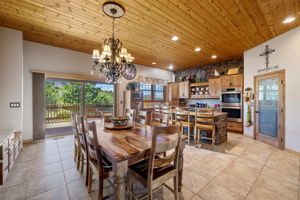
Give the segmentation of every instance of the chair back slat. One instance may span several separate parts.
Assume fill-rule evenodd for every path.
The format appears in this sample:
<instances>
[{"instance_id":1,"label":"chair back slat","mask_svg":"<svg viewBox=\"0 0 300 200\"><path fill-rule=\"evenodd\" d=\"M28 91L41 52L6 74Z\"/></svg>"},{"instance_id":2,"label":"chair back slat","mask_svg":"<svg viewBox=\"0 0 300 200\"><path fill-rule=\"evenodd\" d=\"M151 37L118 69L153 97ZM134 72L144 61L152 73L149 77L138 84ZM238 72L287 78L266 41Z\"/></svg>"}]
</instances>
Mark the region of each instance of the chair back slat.
<instances>
[{"instance_id":1,"label":"chair back slat","mask_svg":"<svg viewBox=\"0 0 300 200\"><path fill-rule=\"evenodd\" d=\"M110 123L111 121L111 117L113 116L113 112L106 112L102 111L101 114L101 118L104 119L105 124L106 123Z\"/></svg>"},{"instance_id":2,"label":"chair back slat","mask_svg":"<svg viewBox=\"0 0 300 200\"><path fill-rule=\"evenodd\" d=\"M126 109L125 112L124 116L125 116L129 117L132 122L136 121L135 120L136 115L136 111L133 109Z\"/></svg>"},{"instance_id":3,"label":"chair back slat","mask_svg":"<svg viewBox=\"0 0 300 200\"><path fill-rule=\"evenodd\" d=\"M202 109L204 108L200 109L199 108L195 110L195 124L198 125L204 124L207 125L214 125L214 109L207 109L209 108Z\"/></svg>"},{"instance_id":4,"label":"chair back slat","mask_svg":"<svg viewBox=\"0 0 300 200\"><path fill-rule=\"evenodd\" d=\"M153 132L151 150L150 155L148 173L148 185L152 185L154 169L159 170L161 170L167 167L174 167L173 169L177 170L178 171L179 166L178 162L179 158L179 154L181 143L181 127L179 126L174 126L162 127L154 126L153 129L152 134ZM173 152L167 156L163 157L159 157L156 155L163 152L170 151L172 150Z\"/></svg>"},{"instance_id":5,"label":"chair back slat","mask_svg":"<svg viewBox=\"0 0 300 200\"><path fill-rule=\"evenodd\" d=\"M157 125L160 126L168 126L169 124L169 115L167 114L163 114L152 112L151 121L151 126Z\"/></svg>"},{"instance_id":6,"label":"chair back slat","mask_svg":"<svg viewBox=\"0 0 300 200\"><path fill-rule=\"evenodd\" d=\"M148 121L147 112L145 111L138 111L136 118L136 122L143 125L146 125L147 121Z\"/></svg>"},{"instance_id":7,"label":"chair back slat","mask_svg":"<svg viewBox=\"0 0 300 200\"><path fill-rule=\"evenodd\" d=\"M98 138L98 134L100 134L102 126L102 122L99 120L95 120L97 121L87 122L88 125L87 126L88 135L87 133L87 141L89 152L89 156L97 161L97 162L99 169L99 174L101 170L102 173L103 171L103 162L102 157L101 148L99 144Z\"/></svg>"},{"instance_id":8,"label":"chair back slat","mask_svg":"<svg viewBox=\"0 0 300 200\"><path fill-rule=\"evenodd\" d=\"M153 129L153 134L151 152L151 156L149 157L153 158L153 162L158 159L159 161L158 160L154 166L159 167L158 163L165 164L173 162L176 157L172 156L162 160L159 158L155 158L155 155L159 154L164 152L173 150L176 153L180 145L181 137L181 131L179 126L174 126L162 127L154 126Z\"/></svg>"}]
</instances>

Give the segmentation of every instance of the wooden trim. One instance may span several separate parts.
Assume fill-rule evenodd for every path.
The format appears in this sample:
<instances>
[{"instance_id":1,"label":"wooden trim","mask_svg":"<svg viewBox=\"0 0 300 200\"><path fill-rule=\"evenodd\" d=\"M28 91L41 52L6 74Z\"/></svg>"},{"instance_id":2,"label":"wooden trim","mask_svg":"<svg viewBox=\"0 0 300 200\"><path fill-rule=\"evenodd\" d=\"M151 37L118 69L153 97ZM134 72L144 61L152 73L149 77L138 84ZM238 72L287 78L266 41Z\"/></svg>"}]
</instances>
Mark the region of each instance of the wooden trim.
<instances>
[{"instance_id":1,"label":"wooden trim","mask_svg":"<svg viewBox=\"0 0 300 200\"><path fill-rule=\"evenodd\" d=\"M23 144L28 144L33 143L33 139L26 139L24 140L23 138L22 142L23 140Z\"/></svg>"},{"instance_id":2,"label":"wooden trim","mask_svg":"<svg viewBox=\"0 0 300 200\"><path fill-rule=\"evenodd\" d=\"M287 148L285 148L285 151L292 154L297 156L300 157L300 152L295 151Z\"/></svg>"},{"instance_id":3,"label":"wooden trim","mask_svg":"<svg viewBox=\"0 0 300 200\"><path fill-rule=\"evenodd\" d=\"M255 112L257 108L257 79L264 77L271 77L275 75L278 75L279 79L283 81L282 83L279 83L279 88L280 86L278 97L280 98L280 102L278 106L278 110L281 111L279 115L278 121L278 125L280 125L278 131L278 137L279 137L277 141L279 143L275 146L281 149L285 149L285 70L283 69L284 70L279 70L272 72L262 74L254 76L254 98L255 96L254 103L254 134L253 139L258 139L257 137L259 136L259 139L263 142L270 144L272 143L273 138L265 136L264 137L258 135L258 130L256 112ZM275 139L273 142L275 143Z\"/></svg>"},{"instance_id":4,"label":"wooden trim","mask_svg":"<svg viewBox=\"0 0 300 200\"><path fill-rule=\"evenodd\" d=\"M98 81L103 82L105 81L104 78L100 78L100 77L88 75L72 74L56 72L47 71L43 70L34 70L32 69L28 71L32 73L41 73L45 74L45 79L52 79L50 78L57 79L75 80L82 81Z\"/></svg>"}]
</instances>

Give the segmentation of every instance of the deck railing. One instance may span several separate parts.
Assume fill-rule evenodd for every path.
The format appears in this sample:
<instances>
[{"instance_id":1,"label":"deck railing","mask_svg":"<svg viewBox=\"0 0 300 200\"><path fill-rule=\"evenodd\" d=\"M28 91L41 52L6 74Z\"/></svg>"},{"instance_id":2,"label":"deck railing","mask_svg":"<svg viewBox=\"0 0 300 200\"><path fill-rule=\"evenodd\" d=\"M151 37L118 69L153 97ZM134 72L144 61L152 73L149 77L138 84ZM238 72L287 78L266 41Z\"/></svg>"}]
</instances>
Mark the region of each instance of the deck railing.
<instances>
[{"instance_id":1,"label":"deck railing","mask_svg":"<svg viewBox=\"0 0 300 200\"><path fill-rule=\"evenodd\" d=\"M71 113L74 112L80 113L81 105L82 104L47 104L49 105L45 105L45 120L46 124L65 122L71 121ZM113 110L113 105L108 104L104 104L98 103L100 104L86 104L85 107L86 112L85 113L86 115L90 114L87 112L91 112L93 111L89 111L93 109L100 111L108 112L112 112Z\"/></svg>"}]
</instances>

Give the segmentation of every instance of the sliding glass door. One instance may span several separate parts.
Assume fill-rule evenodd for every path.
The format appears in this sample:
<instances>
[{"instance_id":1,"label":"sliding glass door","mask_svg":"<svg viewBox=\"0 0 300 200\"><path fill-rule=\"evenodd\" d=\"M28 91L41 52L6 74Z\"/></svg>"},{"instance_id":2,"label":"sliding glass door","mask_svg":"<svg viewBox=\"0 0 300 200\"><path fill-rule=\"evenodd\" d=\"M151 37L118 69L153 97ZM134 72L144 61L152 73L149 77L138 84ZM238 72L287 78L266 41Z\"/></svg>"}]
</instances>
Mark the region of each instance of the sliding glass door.
<instances>
[{"instance_id":1,"label":"sliding glass door","mask_svg":"<svg viewBox=\"0 0 300 200\"><path fill-rule=\"evenodd\" d=\"M53 79L45 80L45 121L46 135L50 135L65 134L72 132L71 113L74 112L78 113L82 115L96 116L96 111L113 112L114 104L114 86L110 84L106 84L97 82L92 82L74 81Z\"/></svg>"}]
</instances>

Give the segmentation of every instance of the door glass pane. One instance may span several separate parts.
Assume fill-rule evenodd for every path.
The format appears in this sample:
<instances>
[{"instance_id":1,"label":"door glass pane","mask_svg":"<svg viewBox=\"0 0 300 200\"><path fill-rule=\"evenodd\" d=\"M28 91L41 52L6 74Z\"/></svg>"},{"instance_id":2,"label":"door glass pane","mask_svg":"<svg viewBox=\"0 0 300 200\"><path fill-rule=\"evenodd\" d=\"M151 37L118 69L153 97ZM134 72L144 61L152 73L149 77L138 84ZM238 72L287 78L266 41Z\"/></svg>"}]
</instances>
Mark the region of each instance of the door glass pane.
<instances>
[{"instance_id":1,"label":"door glass pane","mask_svg":"<svg viewBox=\"0 0 300 200\"><path fill-rule=\"evenodd\" d=\"M277 138L278 134L278 82L279 82L278 78L271 78L273 79L260 80L258 83L258 90L259 88L258 97L259 121L259 133L265 135L272 137Z\"/></svg>"},{"instance_id":2,"label":"door glass pane","mask_svg":"<svg viewBox=\"0 0 300 200\"><path fill-rule=\"evenodd\" d=\"M45 134L48 135L54 135L59 134L72 133L71 113L73 112L80 113L82 83L80 82L60 80L46 80L45 83L45 129L46 127Z\"/></svg>"},{"instance_id":3,"label":"door glass pane","mask_svg":"<svg viewBox=\"0 0 300 200\"><path fill-rule=\"evenodd\" d=\"M86 83L84 84L85 96L84 94L85 101L84 99L85 105L85 115L97 117L100 113L99 112L103 111L112 112L113 110L114 96L113 98L114 87L112 84L94 83Z\"/></svg>"}]
</instances>

